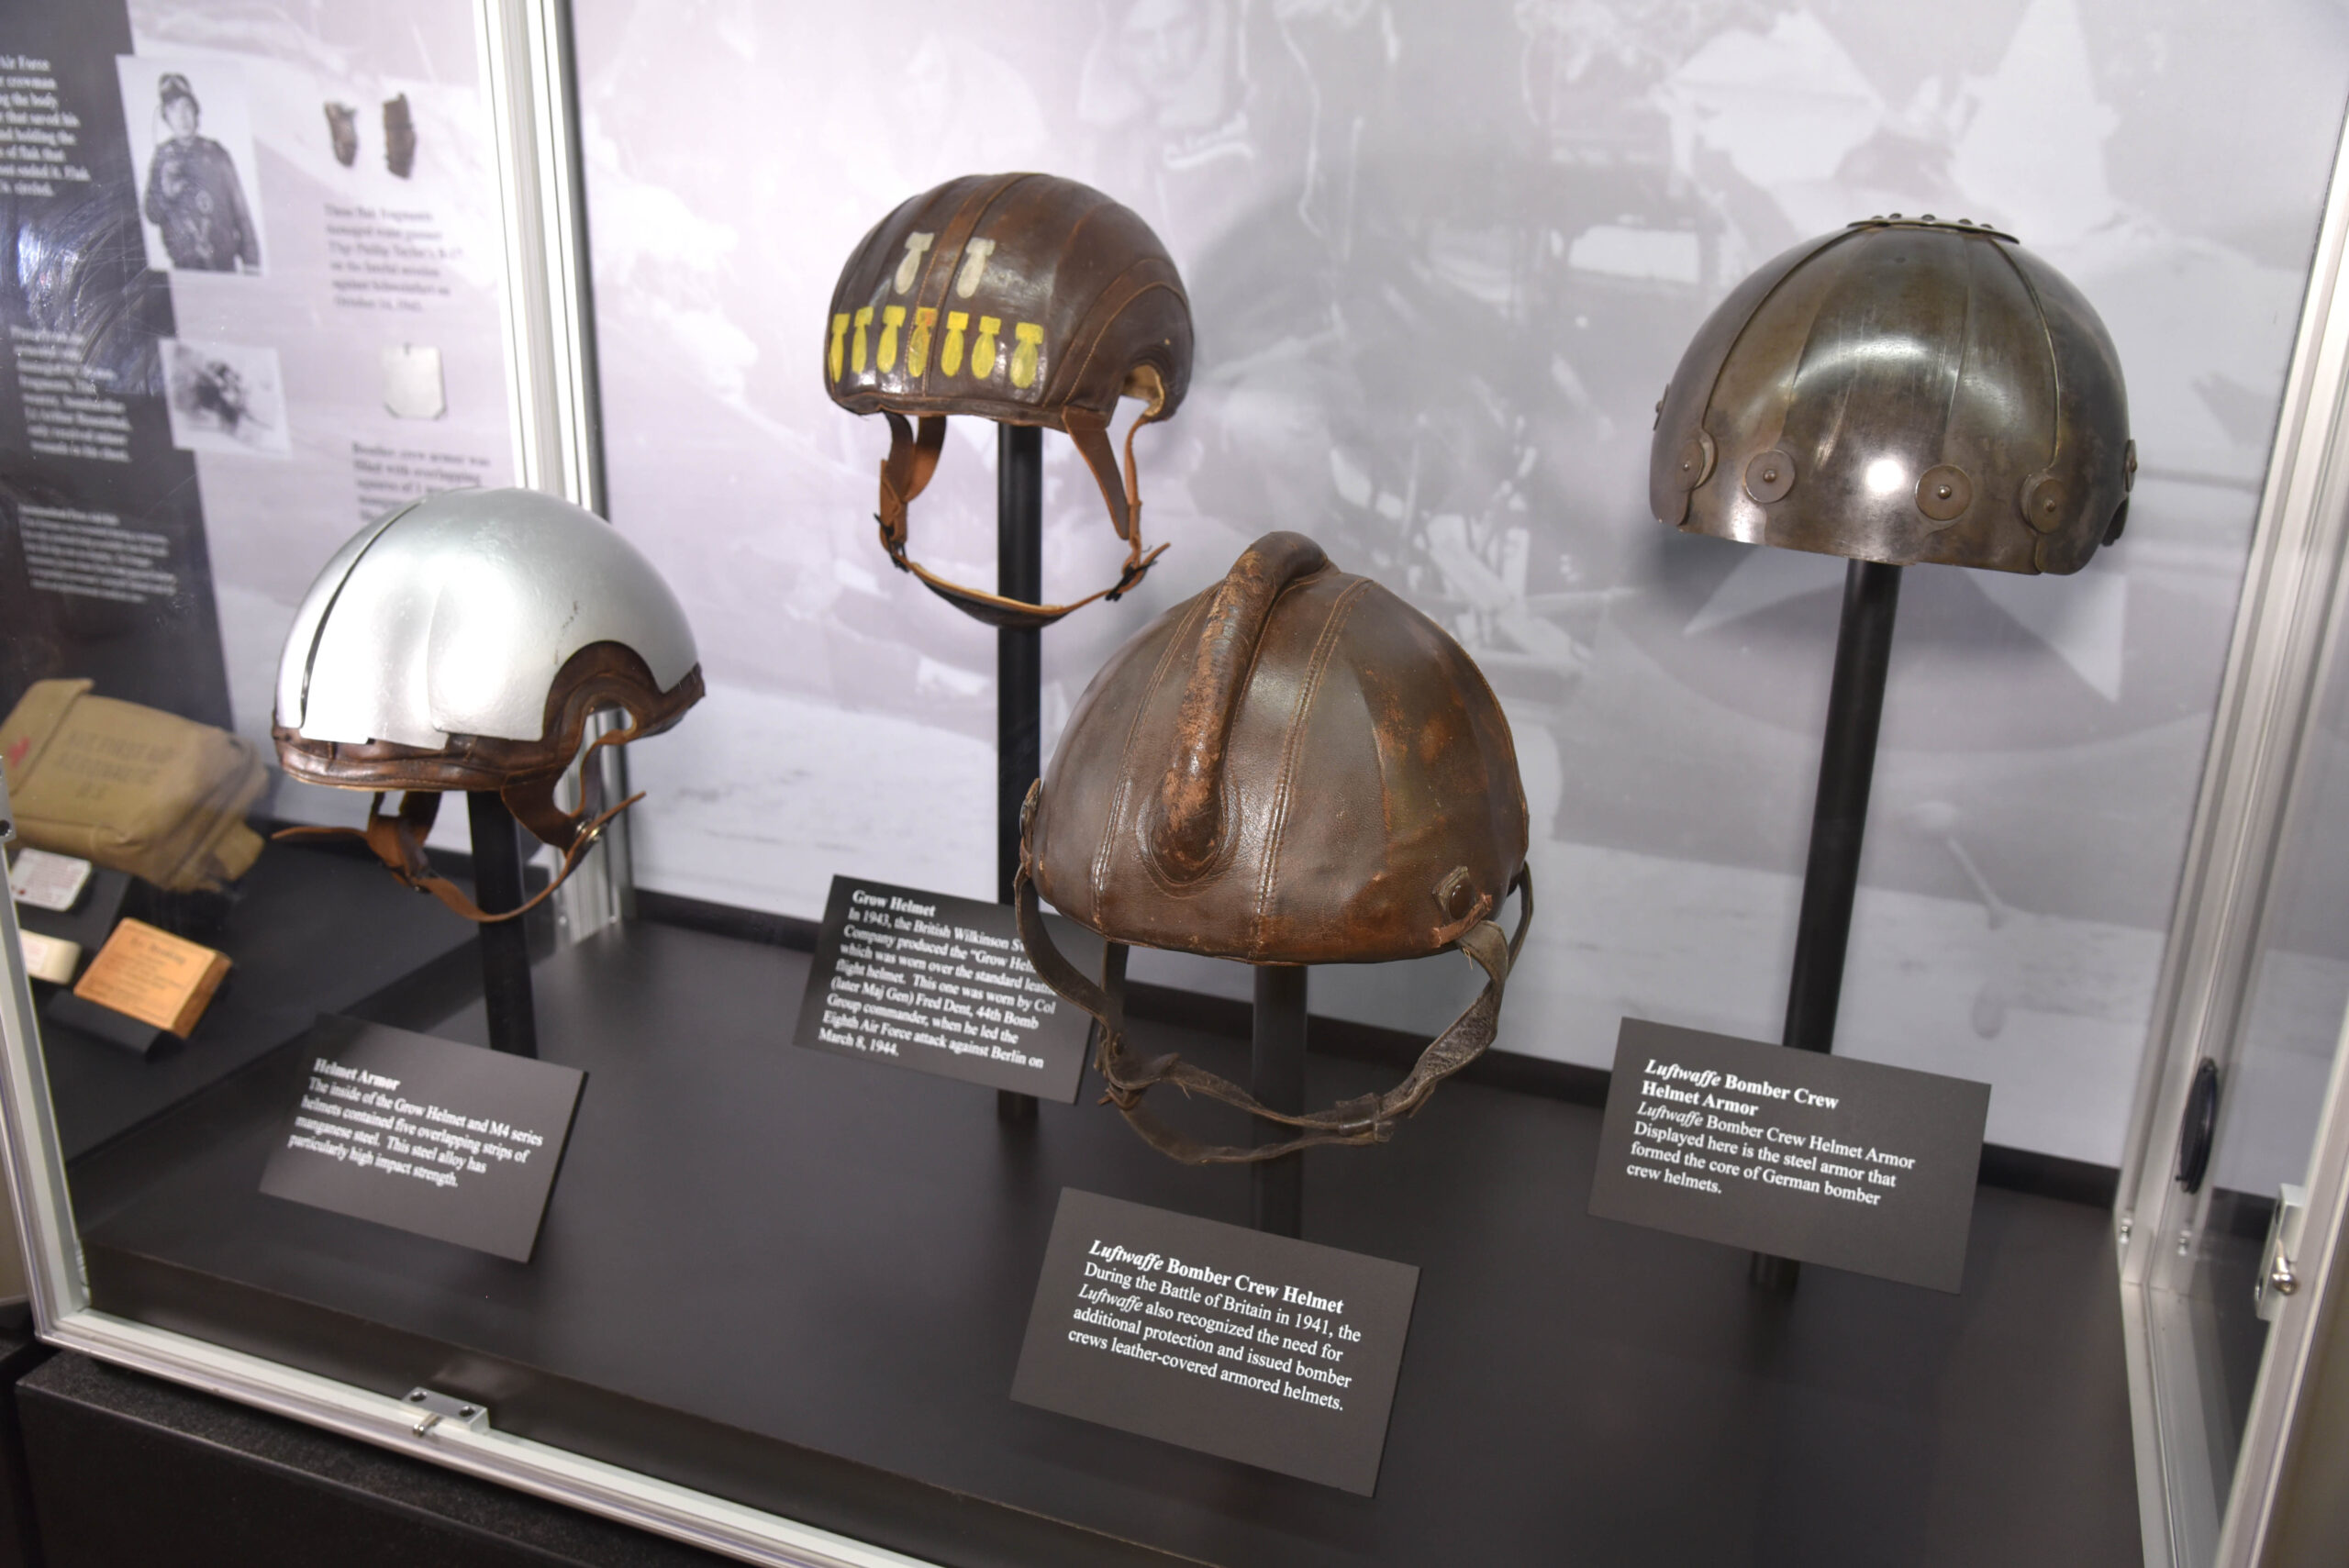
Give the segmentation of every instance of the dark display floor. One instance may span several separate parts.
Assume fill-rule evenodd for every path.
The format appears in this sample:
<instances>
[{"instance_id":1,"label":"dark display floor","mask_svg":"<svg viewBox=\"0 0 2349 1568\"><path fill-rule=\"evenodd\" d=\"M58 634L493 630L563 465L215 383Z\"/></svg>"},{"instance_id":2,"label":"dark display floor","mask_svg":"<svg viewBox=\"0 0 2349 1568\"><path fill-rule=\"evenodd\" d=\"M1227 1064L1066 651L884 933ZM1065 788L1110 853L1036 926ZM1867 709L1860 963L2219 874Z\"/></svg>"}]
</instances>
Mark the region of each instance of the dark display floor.
<instances>
[{"instance_id":1,"label":"dark display floor","mask_svg":"<svg viewBox=\"0 0 2349 1568\"><path fill-rule=\"evenodd\" d=\"M2044 1563L2083 1568L2140 1561L2117 1286L2104 1210L1995 1188L1979 1190L1964 1293L1952 1296L1811 1268L1791 1299L1753 1293L1743 1252L1591 1218L1585 1214L1600 1113L1587 1106L1478 1084L1453 1084L1387 1148L1307 1156L1306 1238L1418 1265L1423 1272L1377 1496L1367 1500L1011 1403L1013 1368L1058 1195L1064 1185L1244 1224L1246 1173L1179 1168L1148 1151L1106 1106L1046 1106L1030 1126L999 1123L993 1092L792 1047L805 954L674 927L639 923L555 955L537 970L542 1051L590 1074L535 1260L519 1265L262 1196L255 1189L303 1062L284 1051L72 1167L95 1306L399 1394L420 1383L485 1402L495 1425L947 1563L979 1565L1195 1560L1255 1568L1376 1563ZM1139 1050L1180 1049L1233 1071L1237 1042L1138 1021ZM1384 1086L1379 1068L1315 1057L1314 1104ZM479 1040L477 1016L440 1031Z\"/></svg>"},{"instance_id":2,"label":"dark display floor","mask_svg":"<svg viewBox=\"0 0 2349 1568\"><path fill-rule=\"evenodd\" d=\"M74 1159L267 1054L304 1031L321 1011L362 1011L397 1023L441 997L443 1006L480 991L480 966L469 925L436 903L400 885L364 852L273 842L217 906L220 929L193 929L181 933L227 952L233 967L185 1043L149 1060L70 1026L43 1018L42 1038L61 1142L67 1159ZM30 909L23 914L28 928L79 938L94 949L112 926L108 917L92 933L72 931L64 918ZM53 988L36 987L44 1004Z\"/></svg>"}]
</instances>

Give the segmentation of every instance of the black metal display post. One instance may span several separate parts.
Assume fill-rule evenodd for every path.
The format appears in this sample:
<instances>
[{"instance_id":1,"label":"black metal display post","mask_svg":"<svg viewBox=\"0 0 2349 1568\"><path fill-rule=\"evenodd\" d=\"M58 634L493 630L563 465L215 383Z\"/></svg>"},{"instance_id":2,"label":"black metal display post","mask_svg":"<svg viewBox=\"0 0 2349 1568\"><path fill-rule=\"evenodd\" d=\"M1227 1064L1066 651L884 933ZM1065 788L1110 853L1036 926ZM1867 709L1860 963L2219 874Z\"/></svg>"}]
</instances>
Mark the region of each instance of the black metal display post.
<instances>
[{"instance_id":1,"label":"black metal display post","mask_svg":"<svg viewBox=\"0 0 2349 1568\"><path fill-rule=\"evenodd\" d=\"M1848 564L1782 1043L1787 1048L1831 1052L1855 893L1902 567L1854 560ZM1797 1261L1756 1252L1750 1266L1753 1284L1766 1290L1791 1292L1799 1279Z\"/></svg>"},{"instance_id":2,"label":"black metal display post","mask_svg":"<svg viewBox=\"0 0 2349 1568\"><path fill-rule=\"evenodd\" d=\"M998 898L1011 904L1020 852L1020 816L1026 797L1041 772L1041 631L1033 628L997 628L998 690ZM1033 604L1041 598L1041 429L1036 426L998 425L998 595ZM1014 1091L998 1090L998 1118L1008 1122L1031 1122L1039 1114L1036 1097Z\"/></svg>"},{"instance_id":3,"label":"black metal display post","mask_svg":"<svg viewBox=\"0 0 2349 1568\"><path fill-rule=\"evenodd\" d=\"M483 966L484 1008L492 1050L532 1058L537 1055L534 1005L527 935L520 918L482 925L477 931ZM523 866L513 814L495 791L474 791L466 794L472 845L475 902L485 914L498 914L519 907L523 902Z\"/></svg>"},{"instance_id":4,"label":"black metal display post","mask_svg":"<svg viewBox=\"0 0 2349 1568\"><path fill-rule=\"evenodd\" d=\"M1266 964L1254 969L1250 1092L1264 1106L1291 1115L1304 1109L1305 1050L1308 1022L1308 967ZM1302 1151L1252 1165L1252 1223L1258 1230L1295 1238L1301 1234ZM1291 1129L1264 1123L1258 1135L1260 1144L1290 1137Z\"/></svg>"}]
</instances>

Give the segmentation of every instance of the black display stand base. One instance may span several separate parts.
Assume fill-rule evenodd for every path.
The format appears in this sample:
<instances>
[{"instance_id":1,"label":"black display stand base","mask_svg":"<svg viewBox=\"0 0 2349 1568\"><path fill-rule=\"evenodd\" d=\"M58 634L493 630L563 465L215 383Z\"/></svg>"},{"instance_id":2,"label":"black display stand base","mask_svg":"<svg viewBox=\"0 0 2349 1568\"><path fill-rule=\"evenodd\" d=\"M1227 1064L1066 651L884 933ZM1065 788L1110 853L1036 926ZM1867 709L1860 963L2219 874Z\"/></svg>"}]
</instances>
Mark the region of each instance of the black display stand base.
<instances>
[{"instance_id":1,"label":"black display stand base","mask_svg":"<svg viewBox=\"0 0 2349 1568\"><path fill-rule=\"evenodd\" d=\"M59 1559L42 1555L17 1395L18 1381L48 1361L53 1351L32 1337L29 1308L21 1303L0 1308L0 1568L58 1568Z\"/></svg>"},{"instance_id":2,"label":"black display stand base","mask_svg":"<svg viewBox=\"0 0 2349 1568\"><path fill-rule=\"evenodd\" d=\"M41 1562L48 1568L414 1568L426 1563L470 1568L717 1568L725 1559L493 1485L68 1352L52 1358L17 1386L30 1490L40 1521L39 1558L10 1559L0 1547L0 1563Z\"/></svg>"},{"instance_id":3,"label":"black display stand base","mask_svg":"<svg viewBox=\"0 0 2349 1568\"><path fill-rule=\"evenodd\" d=\"M1253 972L1250 1092L1268 1108L1296 1115L1304 1109L1309 969L1303 966L1258 965ZM1303 1155L1301 1151L1252 1165L1251 1218L1255 1229L1293 1238L1302 1236ZM1256 1129L1258 1145L1284 1140L1292 1131L1277 1123L1263 1123Z\"/></svg>"},{"instance_id":4,"label":"black display stand base","mask_svg":"<svg viewBox=\"0 0 2349 1568\"><path fill-rule=\"evenodd\" d=\"M1021 817L1026 797L1041 773L1041 629L1001 628L997 628L997 896L1000 903L1012 904L1020 852ZM998 561L996 594L1030 604L1041 599L1041 524L1042 469L1041 428L998 425L997 483ZM997 1090L997 1118L1006 1124L1030 1127L1038 1118L1037 1097L1010 1090Z\"/></svg>"},{"instance_id":5,"label":"black display stand base","mask_svg":"<svg viewBox=\"0 0 2349 1568\"><path fill-rule=\"evenodd\" d=\"M58 989L42 1009L44 1023L77 1031L95 1040L101 1040L141 1060L170 1054L185 1042L170 1031L89 1000L70 990Z\"/></svg>"},{"instance_id":6,"label":"black display stand base","mask_svg":"<svg viewBox=\"0 0 2349 1568\"><path fill-rule=\"evenodd\" d=\"M1795 947L1782 1042L1788 1049L1831 1052L1859 872L1902 570L1900 566L1854 560L1848 562ZM1800 1265L1796 1260L1754 1253L1749 1275L1755 1287L1779 1294L1791 1293L1800 1281Z\"/></svg>"},{"instance_id":7,"label":"black display stand base","mask_svg":"<svg viewBox=\"0 0 2349 1568\"><path fill-rule=\"evenodd\" d=\"M1230 1568L1340 1568L1446 1562L1822 1563L1909 1562L2103 1568L2139 1562L2133 1459L2109 1210L1989 1187L1978 1192L1964 1292L1952 1296L1817 1268L1795 1298L1750 1290L1745 1253L1586 1215L1601 1112L1589 1105L1458 1081L1386 1146L1317 1155L1306 1240L1415 1265L1423 1271L1376 1496L1364 1499L1019 1405L1007 1396L1060 1192L1069 1186L1245 1226L1252 1215L1249 1172L1180 1166L1147 1148L1108 1106L1042 1105L1033 1135L1008 1139L972 1112L968 1085L775 1044L807 973L806 955L673 926L616 927L540 962L534 974L548 1053L591 1073L533 1262L519 1265L261 1195L254 1185L303 1064L281 1056L71 1168L95 1305L397 1396L421 1383L486 1403L492 1425L956 1568L1208 1562ZM1180 1052L1244 1083L1249 1041L1135 1018L1133 1050ZM1392 1086L1393 1066L1308 1055L1307 1103L1328 1104ZM1246 1142L1249 1118L1194 1099L1185 1123L1203 1138ZM482 1041L477 1009L434 1032Z\"/></svg>"},{"instance_id":8,"label":"black display stand base","mask_svg":"<svg viewBox=\"0 0 2349 1568\"><path fill-rule=\"evenodd\" d=\"M537 1037L528 938L522 918L481 924L478 934L483 973L483 993L491 1047L500 1052L536 1057ZM496 792L476 791L466 794L472 842L476 903L484 914L499 915L520 907L523 902L523 865L516 819Z\"/></svg>"}]
</instances>

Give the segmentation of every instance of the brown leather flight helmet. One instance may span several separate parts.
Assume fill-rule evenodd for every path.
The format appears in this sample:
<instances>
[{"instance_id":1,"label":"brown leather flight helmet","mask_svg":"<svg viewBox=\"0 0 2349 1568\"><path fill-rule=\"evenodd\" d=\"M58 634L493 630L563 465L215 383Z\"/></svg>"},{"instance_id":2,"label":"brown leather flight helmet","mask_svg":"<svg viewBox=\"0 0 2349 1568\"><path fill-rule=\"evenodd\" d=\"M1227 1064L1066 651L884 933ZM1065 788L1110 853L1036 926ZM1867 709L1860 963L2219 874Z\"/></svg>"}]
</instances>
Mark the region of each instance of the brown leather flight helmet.
<instances>
[{"instance_id":1,"label":"brown leather flight helmet","mask_svg":"<svg viewBox=\"0 0 2349 1568\"><path fill-rule=\"evenodd\" d=\"M893 442L880 471L879 536L895 564L967 613L996 627L1040 628L1097 598L1114 599L1136 584L1164 547L1144 553L1132 442L1141 426L1172 416L1186 393L1194 350L1189 304L1176 268L1154 232L1132 212L1082 183L1031 172L958 178L904 203L867 235L843 270L831 300L824 353L826 384L834 401L856 414L885 413ZM1030 605L951 583L913 562L907 551L907 509L933 475L951 414L1065 430L1092 471L1129 557L1117 584L1069 604ZM1127 434L1122 471L1107 430L1121 395L1148 405Z\"/></svg>"},{"instance_id":2,"label":"brown leather flight helmet","mask_svg":"<svg viewBox=\"0 0 2349 1568\"><path fill-rule=\"evenodd\" d=\"M1218 586L1175 607L1115 653L1088 686L1026 809L1016 904L1023 944L1042 978L1101 1023L1097 1058L1111 1100L1150 1144L1186 1164L1264 1161L1311 1145L1381 1143L1447 1079L1481 1055L1494 1038L1505 983L1531 917L1527 810L1507 719L1475 662L1443 629L1373 580L1340 572L1309 538L1278 531L1258 539ZM1136 1061L1123 1044L1123 984L1131 943L1269 964L1391 962L1459 948L1486 973L1483 993L1427 1050L1396 1089L1300 1116L1273 1111L1230 1081L1170 1056ZM1157 1118L1141 1102L1160 1084L1208 1095L1296 1130L1293 1138L1259 1147L1202 1146ZM1039 895L1108 940L1101 983L1085 977L1052 944L1040 917ZM1516 936L1505 939L1495 917L1511 890L1521 897Z\"/></svg>"},{"instance_id":3,"label":"brown leather flight helmet","mask_svg":"<svg viewBox=\"0 0 2349 1568\"><path fill-rule=\"evenodd\" d=\"M601 748L659 733L674 725L705 691L694 639L680 606L650 562L607 522L559 498L532 491L473 489L429 495L359 531L326 565L298 609L281 660L273 735L284 772L306 783L375 792L365 828L284 828L278 838L358 837L400 879L466 918L483 923L516 918L553 893L612 820L641 795L607 806L598 798L597 769L582 765L582 800L566 811L555 793L569 766ZM564 856L551 884L519 908L490 916L432 868L424 849L443 791L495 791L525 828ZM587 740L591 716L616 707L627 725ZM406 792L395 814L382 809L385 793Z\"/></svg>"},{"instance_id":4,"label":"brown leather flight helmet","mask_svg":"<svg viewBox=\"0 0 2349 1568\"><path fill-rule=\"evenodd\" d=\"M1651 506L1659 519L1691 532L1892 564L1932 562L2023 573L2072 573L2121 534L2136 464L2118 356L2093 307L2059 272L2009 236L1981 226L1894 217L1864 221L1787 251L1742 282L1696 334L1660 404L1651 458Z\"/></svg>"}]
</instances>

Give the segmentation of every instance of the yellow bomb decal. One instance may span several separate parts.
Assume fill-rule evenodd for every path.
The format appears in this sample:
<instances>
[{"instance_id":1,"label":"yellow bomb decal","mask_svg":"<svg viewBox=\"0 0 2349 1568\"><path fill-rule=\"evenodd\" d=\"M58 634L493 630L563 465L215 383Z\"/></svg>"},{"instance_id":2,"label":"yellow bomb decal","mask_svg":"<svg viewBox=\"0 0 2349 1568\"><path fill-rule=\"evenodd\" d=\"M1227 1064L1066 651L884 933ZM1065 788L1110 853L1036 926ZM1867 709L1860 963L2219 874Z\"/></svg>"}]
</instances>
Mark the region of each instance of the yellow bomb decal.
<instances>
[{"instance_id":1,"label":"yellow bomb decal","mask_svg":"<svg viewBox=\"0 0 2349 1568\"><path fill-rule=\"evenodd\" d=\"M940 310L891 304L832 315L826 358L828 379L836 384L846 374L863 375L869 363L882 374L896 372L902 353L906 374L919 379L928 371ZM1046 346L1044 327L1038 322L1011 322L1009 352L1003 351L1004 320L992 315L978 315L974 332L971 311L944 311L945 336L938 352L938 373L949 378L961 376L966 364L972 380L985 382L1003 372L1012 387L1026 392L1038 384ZM876 341L873 332L877 315L879 327Z\"/></svg>"}]
</instances>

